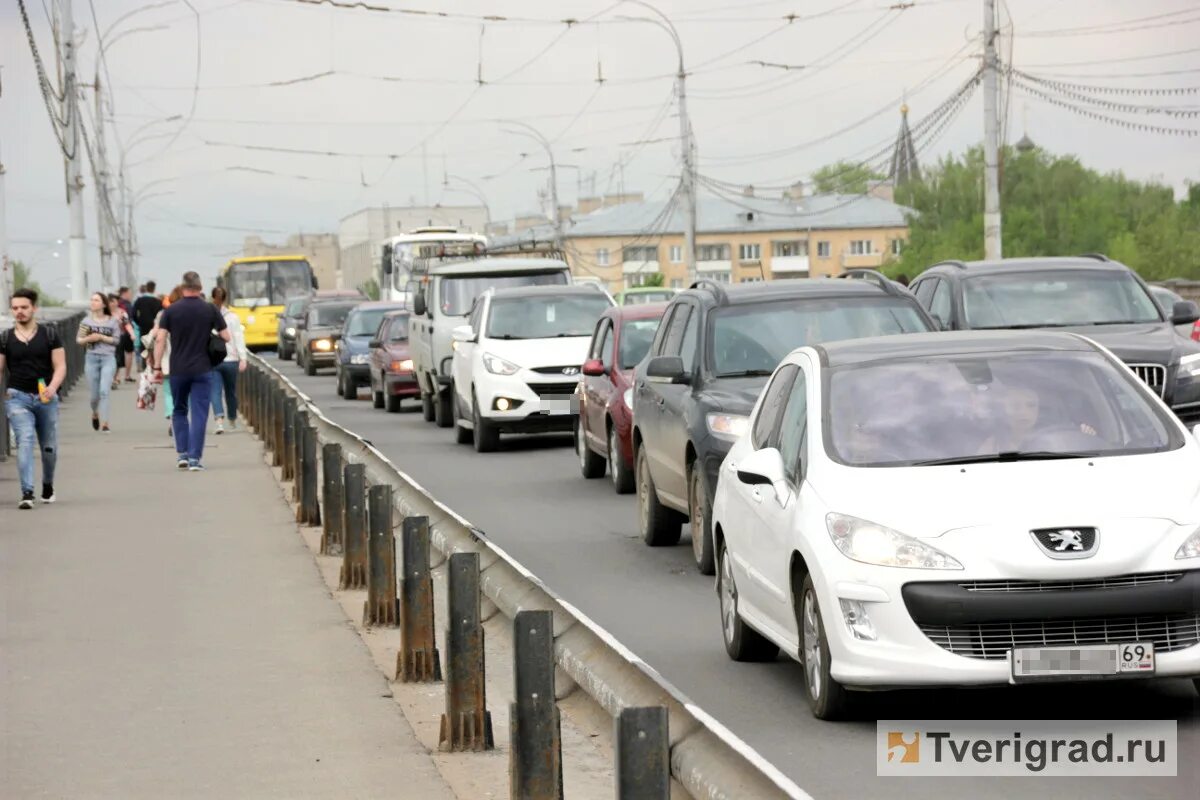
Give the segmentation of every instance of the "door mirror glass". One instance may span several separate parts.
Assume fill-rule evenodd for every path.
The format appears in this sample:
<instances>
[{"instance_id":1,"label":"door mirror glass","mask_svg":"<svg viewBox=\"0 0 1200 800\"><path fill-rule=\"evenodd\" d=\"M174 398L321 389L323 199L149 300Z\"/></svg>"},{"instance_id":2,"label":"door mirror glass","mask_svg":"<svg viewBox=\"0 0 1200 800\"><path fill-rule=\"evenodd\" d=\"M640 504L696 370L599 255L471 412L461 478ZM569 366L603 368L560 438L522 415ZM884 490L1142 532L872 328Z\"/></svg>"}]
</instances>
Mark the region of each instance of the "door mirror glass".
<instances>
[{"instance_id":1,"label":"door mirror glass","mask_svg":"<svg viewBox=\"0 0 1200 800\"><path fill-rule=\"evenodd\" d=\"M582 372L585 376L594 377L599 377L605 375L606 371L603 362L598 359L588 359L583 365Z\"/></svg>"},{"instance_id":2,"label":"door mirror glass","mask_svg":"<svg viewBox=\"0 0 1200 800\"><path fill-rule=\"evenodd\" d=\"M413 296L412 306L413 308L413 312L419 315L424 315L428 312L424 290L418 289Z\"/></svg>"},{"instance_id":3,"label":"door mirror glass","mask_svg":"<svg viewBox=\"0 0 1200 800\"><path fill-rule=\"evenodd\" d=\"M451 332L451 336L454 341L462 343L467 343L476 341L473 329L468 325L461 325L454 328Z\"/></svg>"},{"instance_id":4,"label":"door mirror glass","mask_svg":"<svg viewBox=\"0 0 1200 800\"><path fill-rule=\"evenodd\" d=\"M1179 301L1174 304L1172 316L1172 323L1176 325L1183 325L1193 323L1200 319L1200 307L1195 302L1189 301Z\"/></svg>"},{"instance_id":5,"label":"door mirror glass","mask_svg":"<svg viewBox=\"0 0 1200 800\"><path fill-rule=\"evenodd\" d=\"M393 250L391 243L384 243L382 251L382 261L381 266L383 275L390 275L393 270L392 258Z\"/></svg>"},{"instance_id":6,"label":"door mirror glass","mask_svg":"<svg viewBox=\"0 0 1200 800\"><path fill-rule=\"evenodd\" d=\"M748 485L766 485L773 486L785 479L782 455L777 448L764 448L755 451L744 458L737 468L737 475L740 481Z\"/></svg>"},{"instance_id":7,"label":"door mirror glass","mask_svg":"<svg viewBox=\"0 0 1200 800\"><path fill-rule=\"evenodd\" d=\"M682 358L678 356L658 356L651 359L647 365L646 376L651 382L673 384L685 384L690 383L690 375L686 372Z\"/></svg>"}]
</instances>

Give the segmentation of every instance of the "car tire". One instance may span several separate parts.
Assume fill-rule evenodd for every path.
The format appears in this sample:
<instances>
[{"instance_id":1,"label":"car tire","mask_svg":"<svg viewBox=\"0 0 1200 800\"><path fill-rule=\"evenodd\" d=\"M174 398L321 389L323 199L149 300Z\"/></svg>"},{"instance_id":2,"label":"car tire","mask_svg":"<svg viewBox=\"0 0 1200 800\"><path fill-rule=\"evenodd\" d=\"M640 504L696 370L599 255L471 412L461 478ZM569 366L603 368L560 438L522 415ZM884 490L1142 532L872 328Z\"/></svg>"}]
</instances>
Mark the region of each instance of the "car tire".
<instances>
[{"instance_id":1,"label":"car tire","mask_svg":"<svg viewBox=\"0 0 1200 800\"><path fill-rule=\"evenodd\" d=\"M311 358L306 358L304 365L304 371L307 376L315 376L317 371L316 365L311 361Z\"/></svg>"},{"instance_id":2,"label":"car tire","mask_svg":"<svg viewBox=\"0 0 1200 800\"><path fill-rule=\"evenodd\" d=\"M387 394L384 398L384 404L388 413L399 413L402 409L402 398L398 395Z\"/></svg>"},{"instance_id":3,"label":"car tire","mask_svg":"<svg viewBox=\"0 0 1200 800\"><path fill-rule=\"evenodd\" d=\"M431 395L426 393L421 393L422 414L424 421L429 422L434 421L435 414L433 401Z\"/></svg>"},{"instance_id":4,"label":"car tire","mask_svg":"<svg viewBox=\"0 0 1200 800\"><path fill-rule=\"evenodd\" d=\"M798 625L800 636L800 657L805 676L806 694L813 715L820 720L837 720L846 714L849 699L846 691L830 674L830 654L825 632L825 627L811 575L806 575L802 584L799 599Z\"/></svg>"},{"instance_id":5,"label":"car tire","mask_svg":"<svg viewBox=\"0 0 1200 800\"><path fill-rule=\"evenodd\" d=\"M477 398L473 396L473 422L474 428L472 432L474 449L481 453L491 452L497 449L500 436L499 430L481 416Z\"/></svg>"},{"instance_id":6,"label":"car tire","mask_svg":"<svg viewBox=\"0 0 1200 800\"><path fill-rule=\"evenodd\" d=\"M462 424L463 418L461 411L460 403L456 393L453 399L455 413L455 440L457 444L472 444L474 435L473 430L465 428Z\"/></svg>"},{"instance_id":7,"label":"car tire","mask_svg":"<svg viewBox=\"0 0 1200 800\"><path fill-rule=\"evenodd\" d=\"M579 458L581 474L586 479L597 479L604 477L606 464L605 459L592 451L587 442L583 423L580 419L576 424L575 429L576 448Z\"/></svg>"},{"instance_id":8,"label":"car tire","mask_svg":"<svg viewBox=\"0 0 1200 800\"><path fill-rule=\"evenodd\" d=\"M732 569L732 559L723 541L718 550L718 571L717 586L719 597L723 639L727 653L732 660L740 662L762 662L774 660L778 653L778 646L746 624L737 612L737 588Z\"/></svg>"},{"instance_id":9,"label":"car tire","mask_svg":"<svg viewBox=\"0 0 1200 800\"><path fill-rule=\"evenodd\" d=\"M345 392L344 378L340 369L335 369L335 379L336 385L335 392L338 397L344 398Z\"/></svg>"},{"instance_id":10,"label":"car tire","mask_svg":"<svg viewBox=\"0 0 1200 800\"><path fill-rule=\"evenodd\" d=\"M619 436L615 427L610 420L608 427L608 472L616 494L628 494L633 492L635 487L635 477L634 470L626 466L620 452L619 441Z\"/></svg>"},{"instance_id":11,"label":"car tire","mask_svg":"<svg viewBox=\"0 0 1200 800\"><path fill-rule=\"evenodd\" d=\"M453 424L452 399L453 385L444 390L439 391L433 398L434 406L434 421L437 428L448 428Z\"/></svg>"},{"instance_id":12,"label":"car tire","mask_svg":"<svg viewBox=\"0 0 1200 800\"><path fill-rule=\"evenodd\" d=\"M689 519L691 530L693 555L698 571L704 575L712 575L715 571L715 565L711 517L711 511L702 464L697 460L689 471Z\"/></svg>"},{"instance_id":13,"label":"car tire","mask_svg":"<svg viewBox=\"0 0 1200 800\"><path fill-rule=\"evenodd\" d=\"M385 407L385 398L383 390L375 390L373 384L371 387L372 393L373 407L377 409L381 409ZM386 382L381 379L381 386L386 387Z\"/></svg>"},{"instance_id":14,"label":"car tire","mask_svg":"<svg viewBox=\"0 0 1200 800\"><path fill-rule=\"evenodd\" d=\"M681 515L665 506L659 501L654 483L648 465L648 459L644 447L638 449L636 459L637 482L640 531L645 544L652 547L671 546L678 543L681 535Z\"/></svg>"},{"instance_id":15,"label":"car tire","mask_svg":"<svg viewBox=\"0 0 1200 800\"><path fill-rule=\"evenodd\" d=\"M342 379L343 387L343 398L350 401L357 401L359 388L356 379L346 374Z\"/></svg>"},{"instance_id":16,"label":"car tire","mask_svg":"<svg viewBox=\"0 0 1200 800\"><path fill-rule=\"evenodd\" d=\"M290 360L285 346L281 343L278 348L277 352L277 356L278 360L285 361Z\"/></svg>"}]
</instances>

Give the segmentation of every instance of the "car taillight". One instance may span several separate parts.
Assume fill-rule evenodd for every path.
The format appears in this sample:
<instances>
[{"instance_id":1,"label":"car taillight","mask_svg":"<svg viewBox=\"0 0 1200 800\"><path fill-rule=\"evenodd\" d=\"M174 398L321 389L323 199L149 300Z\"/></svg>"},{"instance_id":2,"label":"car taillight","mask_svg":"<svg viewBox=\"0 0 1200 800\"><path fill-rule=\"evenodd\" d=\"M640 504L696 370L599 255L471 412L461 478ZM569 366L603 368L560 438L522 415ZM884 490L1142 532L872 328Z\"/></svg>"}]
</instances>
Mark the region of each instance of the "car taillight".
<instances>
[{"instance_id":1,"label":"car taillight","mask_svg":"<svg viewBox=\"0 0 1200 800\"><path fill-rule=\"evenodd\" d=\"M1200 342L1200 319L1193 324L1193 328L1191 334L1191 339Z\"/></svg>"}]
</instances>

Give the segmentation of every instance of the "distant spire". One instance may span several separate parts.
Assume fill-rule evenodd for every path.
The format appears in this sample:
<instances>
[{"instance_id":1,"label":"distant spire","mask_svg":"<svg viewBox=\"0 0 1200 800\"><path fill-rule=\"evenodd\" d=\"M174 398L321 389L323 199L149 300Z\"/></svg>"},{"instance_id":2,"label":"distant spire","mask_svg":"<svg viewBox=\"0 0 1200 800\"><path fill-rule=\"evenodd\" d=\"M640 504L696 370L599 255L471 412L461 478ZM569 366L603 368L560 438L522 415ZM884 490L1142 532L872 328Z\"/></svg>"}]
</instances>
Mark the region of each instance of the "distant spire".
<instances>
[{"instance_id":1,"label":"distant spire","mask_svg":"<svg viewBox=\"0 0 1200 800\"><path fill-rule=\"evenodd\" d=\"M913 179L919 179L920 175L916 152L907 118L909 108L906 101L901 105L901 125L892 157L888 176L894 185L899 186Z\"/></svg>"},{"instance_id":2,"label":"distant spire","mask_svg":"<svg viewBox=\"0 0 1200 800\"><path fill-rule=\"evenodd\" d=\"M1018 152L1024 153L1035 149L1036 145L1028 134L1028 104L1025 104L1023 111L1023 123L1024 133L1020 140L1016 143L1015 147Z\"/></svg>"}]
</instances>

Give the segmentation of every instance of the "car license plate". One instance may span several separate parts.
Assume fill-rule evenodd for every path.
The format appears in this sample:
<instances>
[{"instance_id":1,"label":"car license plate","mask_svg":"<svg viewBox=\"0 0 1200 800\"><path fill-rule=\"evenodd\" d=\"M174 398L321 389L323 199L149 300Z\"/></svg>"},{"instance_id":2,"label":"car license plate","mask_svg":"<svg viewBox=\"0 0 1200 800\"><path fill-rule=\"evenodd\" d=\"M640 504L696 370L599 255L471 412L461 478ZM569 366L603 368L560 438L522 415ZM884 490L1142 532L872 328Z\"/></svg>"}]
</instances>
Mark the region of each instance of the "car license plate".
<instances>
[{"instance_id":1,"label":"car license plate","mask_svg":"<svg viewBox=\"0 0 1200 800\"><path fill-rule=\"evenodd\" d=\"M539 403L540 414L555 415L577 413L576 403L573 395L548 395L540 398Z\"/></svg>"},{"instance_id":2,"label":"car license plate","mask_svg":"<svg viewBox=\"0 0 1200 800\"><path fill-rule=\"evenodd\" d=\"M1132 644L1092 645L1071 647L1018 648L1011 651L1012 681L1017 682L1044 680L1068 680L1074 678L1116 677L1127 677L1139 674L1153 674L1155 670L1155 656L1153 643L1130 643Z\"/></svg>"}]
</instances>

